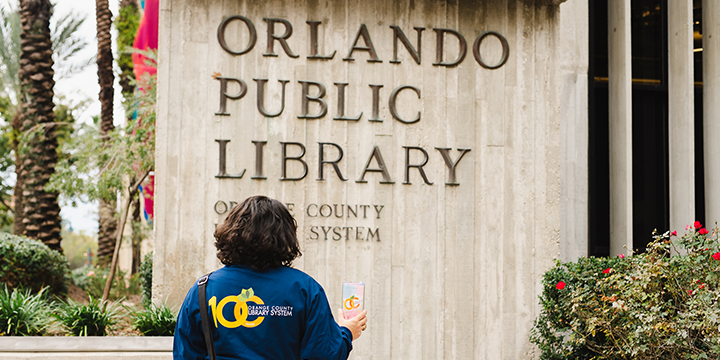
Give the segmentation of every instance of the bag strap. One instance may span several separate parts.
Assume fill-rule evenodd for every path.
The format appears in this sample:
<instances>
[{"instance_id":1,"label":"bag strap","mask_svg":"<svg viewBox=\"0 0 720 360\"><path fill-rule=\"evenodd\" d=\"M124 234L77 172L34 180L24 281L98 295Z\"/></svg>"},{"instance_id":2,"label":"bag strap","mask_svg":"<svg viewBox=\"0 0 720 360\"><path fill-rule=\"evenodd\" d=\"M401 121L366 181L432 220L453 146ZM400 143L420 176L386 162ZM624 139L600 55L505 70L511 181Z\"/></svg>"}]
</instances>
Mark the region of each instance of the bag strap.
<instances>
[{"instance_id":1,"label":"bag strap","mask_svg":"<svg viewBox=\"0 0 720 360\"><path fill-rule=\"evenodd\" d=\"M206 294L207 283L211 272L199 278L198 285L198 289L199 303L202 325L206 347L210 360L216 360L216 356L214 344L212 336L211 327L207 308L208 306Z\"/></svg>"}]
</instances>

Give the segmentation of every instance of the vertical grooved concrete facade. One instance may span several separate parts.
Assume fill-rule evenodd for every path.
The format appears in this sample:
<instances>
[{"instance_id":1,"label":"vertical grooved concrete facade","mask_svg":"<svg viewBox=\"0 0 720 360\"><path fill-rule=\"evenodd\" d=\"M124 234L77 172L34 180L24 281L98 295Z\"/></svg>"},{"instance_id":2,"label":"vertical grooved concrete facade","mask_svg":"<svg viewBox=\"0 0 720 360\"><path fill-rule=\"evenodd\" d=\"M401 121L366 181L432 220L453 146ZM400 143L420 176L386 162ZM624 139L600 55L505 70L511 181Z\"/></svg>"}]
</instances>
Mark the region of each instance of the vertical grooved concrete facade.
<instances>
[{"instance_id":1,"label":"vertical grooved concrete facade","mask_svg":"<svg viewBox=\"0 0 720 360\"><path fill-rule=\"evenodd\" d=\"M161 0L156 201L155 300L167 299L178 307L192 283L202 274L221 266L216 260L212 233L231 205L257 193L287 202L299 224L298 233L304 255L293 264L322 283L333 308L340 307L341 281L361 280L366 283L369 328L354 345L352 359L532 359L536 351L527 338L538 312L541 275L559 258L572 259L584 255L587 248L587 5L579 1L494 0L432 1L307 1ZM231 55L220 46L217 33L221 21L236 14L253 23L257 38L253 49L242 55ZM304 118L303 80L324 85L327 114L317 119ZM275 56L268 56L268 19L285 19L293 28L286 44L298 58L291 58L278 40L272 41ZM225 116L219 115L221 78L240 78L248 89L240 100L227 99ZM238 52L250 42L249 28L239 19L231 21L224 32L228 48ZM412 46L418 48L418 32L422 38L419 66L403 43L398 40L398 63L394 63L392 24L399 26ZM282 115L266 118L258 111L258 80L265 79L264 108L273 113L282 109L282 80L288 80ZM263 141L263 179L254 179L258 146L253 141ZM219 172L221 141L226 141L225 173L243 178L228 178ZM466 57L455 66L433 65L454 63L461 49L458 33L466 41ZM280 180L300 177L306 169L300 161L289 159L283 175L283 145L286 158L300 158L307 164L307 176L300 180ZM373 85L379 85L378 118L373 120ZM227 95L242 93L239 81L227 80ZM307 102L308 114L319 114L323 106L317 101ZM312 44L309 21L319 21L317 42ZM289 28L276 20L274 34L279 38ZM318 55L327 56L337 51L332 59L307 58L316 47ZM444 38L442 58L437 58L438 33ZM308 85L310 98L322 92L320 85ZM341 107L348 118L363 114L358 121L339 120ZM336 166L319 163L321 150L324 162L339 159ZM502 63L503 39L507 41L506 63ZM486 33L475 55L474 43ZM344 91L344 106L338 106L340 91ZM369 40L379 61L373 61ZM409 123L420 111L420 121Z\"/></svg>"}]
</instances>

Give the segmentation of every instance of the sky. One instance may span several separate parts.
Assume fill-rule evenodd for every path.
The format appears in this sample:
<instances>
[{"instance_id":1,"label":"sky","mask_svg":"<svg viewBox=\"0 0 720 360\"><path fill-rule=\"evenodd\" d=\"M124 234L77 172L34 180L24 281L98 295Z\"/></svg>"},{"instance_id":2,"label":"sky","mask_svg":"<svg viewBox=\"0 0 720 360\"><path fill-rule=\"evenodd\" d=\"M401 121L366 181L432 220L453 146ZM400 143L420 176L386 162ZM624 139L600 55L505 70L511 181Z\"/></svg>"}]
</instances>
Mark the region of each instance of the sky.
<instances>
[{"instance_id":1,"label":"sky","mask_svg":"<svg viewBox=\"0 0 720 360\"><path fill-rule=\"evenodd\" d=\"M97 73L97 66L92 64L79 73L69 78L56 80L55 91L56 95L62 95L74 102L78 102L84 99L90 99L89 105L79 117L80 122L92 122L92 117L100 114L100 104L98 100L99 87ZM88 44L86 48L75 56L77 62L94 56L97 51L95 14L95 0L54 0L55 6L54 15L64 15L72 11L87 18L80 28L77 34L85 38ZM68 199L61 199L61 217L68 222L74 231L82 231L88 235L96 236L98 224L97 202L88 203L76 200L77 207L73 207ZM114 110L114 117L116 126L121 124L124 117L124 110L122 104L122 97L116 68ZM117 15L119 0L108 0L113 17ZM11 5L17 9L18 0L0 0L0 6L5 7ZM116 32L113 28L113 51L116 56Z\"/></svg>"}]
</instances>

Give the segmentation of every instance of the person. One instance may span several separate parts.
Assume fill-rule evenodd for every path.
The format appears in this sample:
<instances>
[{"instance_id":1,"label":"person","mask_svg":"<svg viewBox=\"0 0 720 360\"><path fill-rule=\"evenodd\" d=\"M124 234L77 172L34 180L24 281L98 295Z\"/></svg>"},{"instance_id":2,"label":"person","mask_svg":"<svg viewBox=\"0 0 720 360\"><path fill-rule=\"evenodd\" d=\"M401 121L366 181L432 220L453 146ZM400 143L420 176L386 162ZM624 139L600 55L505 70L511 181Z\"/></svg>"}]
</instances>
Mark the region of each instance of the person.
<instances>
[{"instance_id":1,"label":"person","mask_svg":"<svg viewBox=\"0 0 720 360\"><path fill-rule=\"evenodd\" d=\"M285 206L279 201L263 196L253 196L236 205L215 232L217 256L225 266L211 273L206 284L207 304L199 305L197 281L190 289L179 312L174 336L173 351L174 359L206 359L208 355L204 338L200 311L207 311L217 359L322 359L345 360L352 349L352 341L358 338L366 327L367 311L347 320L339 314L337 323L333 318L324 290L313 278L301 271L290 267L293 260L301 255L296 234L297 223Z\"/></svg>"}]
</instances>

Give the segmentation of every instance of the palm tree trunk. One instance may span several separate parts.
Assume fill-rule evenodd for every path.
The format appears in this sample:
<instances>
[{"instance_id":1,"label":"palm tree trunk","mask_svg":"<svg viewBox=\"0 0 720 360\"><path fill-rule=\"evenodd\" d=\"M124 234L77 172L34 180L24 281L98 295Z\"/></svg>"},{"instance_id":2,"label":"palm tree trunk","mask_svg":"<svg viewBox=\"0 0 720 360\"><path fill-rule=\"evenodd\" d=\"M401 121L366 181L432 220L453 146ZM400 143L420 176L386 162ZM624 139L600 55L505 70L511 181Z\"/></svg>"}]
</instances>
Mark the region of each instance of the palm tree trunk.
<instances>
[{"instance_id":1,"label":"palm tree trunk","mask_svg":"<svg viewBox=\"0 0 720 360\"><path fill-rule=\"evenodd\" d=\"M99 98L101 105L100 130L103 138L114 130L113 117L113 102L114 92L113 88L114 76L112 68L113 58L111 46L112 42L110 31L112 22L112 14L109 8L108 0L96 0L97 37L98 41L98 52L97 56L98 74L100 89ZM103 266L109 264L114 246L114 240L117 230L115 215L116 199L99 199L98 252L98 263Z\"/></svg>"},{"instance_id":2,"label":"palm tree trunk","mask_svg":"<svg viewBox=\"0 0 720 360\"><path fill-rule=\"evenodd\" d=\"M117 221L115 217L116 209L116 201L107 201L101 198L99 201L99 207L98 212L99 216L98 229L98 241L97 264L104 267L110 264L113 251L115 236L117 229Z\"/></svg>"},{"instance_id":3,"label":"palm tree trunk","mask_svg":"<svg viewBox=\"0 0 720 360\"><path fill-rule=\"evenodd\" d=\"M50 37L49 22L53 7L49 0L21 0L20 7L22 34L21 32L21 52L20 69L18 73L21 85L21 137L18 148L21 160L19 174L19 180L23 182L24 189L21 194L23 198L22 218L23 234L29 237L38 239L53 249L61 251L61 227L60 210L57 199L58 193L45 191L45 186L53 172L58 159L56 131L54 124L53 101L54 91L52 48Z\"/></svg>"},{"instance_id":4,"label":"palm tree trunk","mask_svg":"<svg viewBox=\"0 0 720 360\"><path fill-rule=\"evenodd\" d=\"M20 112L18 111L13 118L11 124L13 133L12 148L15 155L16 183L13 190L13 213L14 217L13 222L13 234L20 235L24 234L24 227L22 223L23 214L22 212L24 207L22 194L24 187L24 183L23 179L20 175L22 160L19 151L19 137L21 126Z\"/></svg>"},{"instance_id":5,"label":"palm tree trunk","mask_svg":"<svg viewBox=\"0 0 720 360\"><path fill-rule=\"evenodd\" d=\"M133 199L132 206L133 210L131 223L132 227L131 244L132 242L132 257L131 274L135 274L138 272L141 261L142 227L140 211L140 202L142 196L140 192L137 192Z\"/></svg>"}]
</instances>

